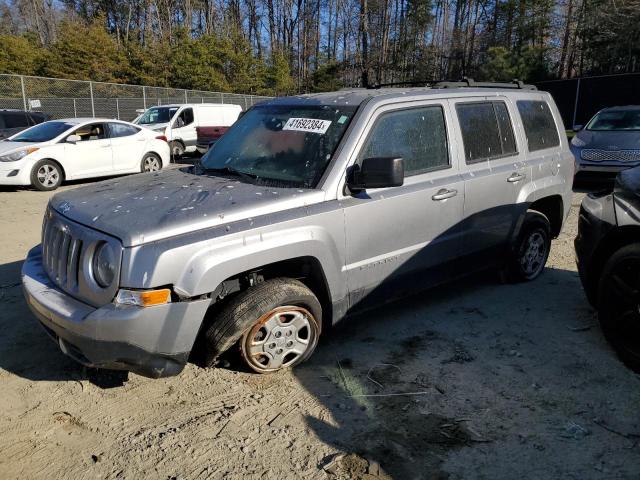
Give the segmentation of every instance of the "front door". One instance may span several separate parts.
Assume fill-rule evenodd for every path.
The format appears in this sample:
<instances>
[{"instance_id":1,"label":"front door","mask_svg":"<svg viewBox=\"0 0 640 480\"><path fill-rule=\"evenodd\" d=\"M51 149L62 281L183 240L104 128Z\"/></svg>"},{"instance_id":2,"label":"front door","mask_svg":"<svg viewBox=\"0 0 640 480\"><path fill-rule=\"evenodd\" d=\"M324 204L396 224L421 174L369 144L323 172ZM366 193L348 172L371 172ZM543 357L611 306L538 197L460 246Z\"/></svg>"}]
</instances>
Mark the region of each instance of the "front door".
<instances>
[{"instance_id":1,"label":"front door","mask_svg":"<svg viewBox=\"0 0 640 480\"><path fill-rule=\"evenodd\" d=\"M451 123L447 102L422 102L401 108L396 105L382 107L372 116L366 138L359 149L355 162L360 164L365 157L403 157L406 178L402 187L369 190L341 199L345 213L346 245L346 269L351 309L356 310L444 281L453 273L445 267L458 256L461 238L460 221L463 212L464 190L447 125Z\"/></svg>"},{"instance_id":2,"label":"front door","mask_svg":"<svg viewBox=\"0 0 640 480\"><path fill-rule=\"evenodd\" d=\"M111 143L106 127L105 123L95 123L80 126L70 134L80 137L80 141L73 143L65 143L65 149L64 168L68 178L78 178L111 173L113 170L113 163Z\"/></svg>"},{"instance_id":3,"label":"front door","mask_svg":"<svg viewBox=\"0 0 640 480\"><path fill-rule=\"evenodd\" d=\"M186 107L180 111L173 121L171 136L171 140L181 140L185 147L196 146L197 138L196 124L194 110L192 107Z\"/></svg>"}]
</instances>

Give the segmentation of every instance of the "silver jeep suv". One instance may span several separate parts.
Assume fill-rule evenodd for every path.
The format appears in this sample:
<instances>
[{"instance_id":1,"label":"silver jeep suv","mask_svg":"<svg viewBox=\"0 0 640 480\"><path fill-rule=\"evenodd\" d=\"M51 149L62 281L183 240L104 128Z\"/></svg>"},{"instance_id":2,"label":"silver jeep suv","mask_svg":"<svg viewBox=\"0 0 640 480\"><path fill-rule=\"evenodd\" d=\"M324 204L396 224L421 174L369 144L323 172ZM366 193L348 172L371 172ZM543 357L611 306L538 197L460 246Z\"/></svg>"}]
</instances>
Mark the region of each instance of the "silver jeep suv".
<instances>
[{"instance_id":1,"label":"silver jeep suv","mask_svg":"<svg viewBox=\"0 0 640 480\"><path fill-rule=\"evenodd\" d=\"M275 99L252 108L218 141L197 166L107 181L57 194L51 200L44 218L41 244L31 250L21 272L27 303L65 354L88 366L125 369L155 378L181 372L192 351L200 351L204 364L213 365L220 354L236 345L247 367L264 374L301 363L311 355L324 328L356 312L484 268L498 267L513 281L533 280L543 271L553 237L558 236L570 207L573 162L560 116L550 95L521 84L486 85L476 89L449 83L431 88L352 90Z\"/></svg>"}]
</instances>

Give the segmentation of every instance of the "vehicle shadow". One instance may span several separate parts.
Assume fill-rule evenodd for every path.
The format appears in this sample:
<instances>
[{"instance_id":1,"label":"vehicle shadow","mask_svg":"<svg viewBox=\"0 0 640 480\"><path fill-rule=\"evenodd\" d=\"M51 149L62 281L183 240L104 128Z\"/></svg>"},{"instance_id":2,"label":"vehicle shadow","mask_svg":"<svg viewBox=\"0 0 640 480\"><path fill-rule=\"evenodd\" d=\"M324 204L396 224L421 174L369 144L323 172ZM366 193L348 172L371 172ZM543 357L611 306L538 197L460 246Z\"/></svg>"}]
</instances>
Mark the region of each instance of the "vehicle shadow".
<instances>
[{"instance_id":1,"label":"vehicle shadow","mask_svg":"<svg viewBox=\"0 0 640 480\"><path fill-rule=\"evenodd\" d=\"M36 381L53 381L86 380L101 388L111 388L122 386L127 378L127 372L98 370L84 367L63 354L55 343L46 333L28 307L23 297L20 276L22 261L0 265L0 300L3 312L0 316L0 328L4 334L0 338L0 368L26 379Z\"/></svg>"},{"instance_id":2,"label":"vehicle shadow","mask_svg":"<svg viewBox=\"0 0 640 480\"><path fill-rule=\"evenodd\" d=\"M293 370L293 374L320 406L309 410L304 419L311 434L344 454L324 458L319 467L341 478L374 478L367 475L398 479L421 478L437 479L450 477L442 468L445 458L464 447L482 447L497 440L503 432L486 423L483 414L513 393L505 391L505 385L516 383L516 389L530 390L531 380L541 373L559 383L558 391L562 391L566 364L578 360L563 353L567 346L553 338L565 338L572 327L589 324L589 331L581 333L611 356L597 327L592 328L593 314L584 298L576 272L547 268L543 275L532 283L500 285L495 275L485 272L345 320L333 329L308 362ZM550 345L557 354L552 362L548 357ZM461 396L459 391L468 393L470 389L478 393L470 397Z\"/></svg>"}]
</instances>

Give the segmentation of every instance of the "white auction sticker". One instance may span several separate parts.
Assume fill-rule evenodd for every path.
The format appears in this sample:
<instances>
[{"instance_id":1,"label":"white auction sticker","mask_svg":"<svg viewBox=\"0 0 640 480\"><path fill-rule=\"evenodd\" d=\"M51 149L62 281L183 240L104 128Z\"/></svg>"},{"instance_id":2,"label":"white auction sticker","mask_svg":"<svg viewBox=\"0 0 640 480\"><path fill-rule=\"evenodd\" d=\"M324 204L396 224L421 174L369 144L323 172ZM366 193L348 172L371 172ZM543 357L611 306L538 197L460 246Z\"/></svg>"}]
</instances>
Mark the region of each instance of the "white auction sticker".
<instances>
[{"instance_id":1,"label":"white auction sticker","mask_svg":"<svg viewBox=\"0 0 640 480\"><path fill-rule=\"evenodd\" d=\"M332 121L306 118L290 118L286 123L282 130L297 131L324 134L331 125Z\"/></svg>"}]
</instances>

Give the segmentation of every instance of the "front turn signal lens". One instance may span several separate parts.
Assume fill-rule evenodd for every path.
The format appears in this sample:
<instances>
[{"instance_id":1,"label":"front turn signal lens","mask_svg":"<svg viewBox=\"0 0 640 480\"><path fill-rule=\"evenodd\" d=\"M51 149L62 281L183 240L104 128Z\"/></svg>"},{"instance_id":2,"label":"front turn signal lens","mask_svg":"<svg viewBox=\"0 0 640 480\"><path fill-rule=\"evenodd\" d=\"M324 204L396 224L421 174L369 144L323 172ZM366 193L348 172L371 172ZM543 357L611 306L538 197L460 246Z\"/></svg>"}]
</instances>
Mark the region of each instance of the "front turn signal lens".
<instances>
[{"instance_id":1,"label":"front turn signal lens","mask_svg":"<svg viewBox=\"0 0 640 480\"><path fill-rule=\"evenodd\" d=\"M117 304L128 305L135 305L143 307L147 307L171 303L171 293L170 289L146 290L141 291L120 289L118 293L115 301Z\"/></svg>"}]
</instances>

